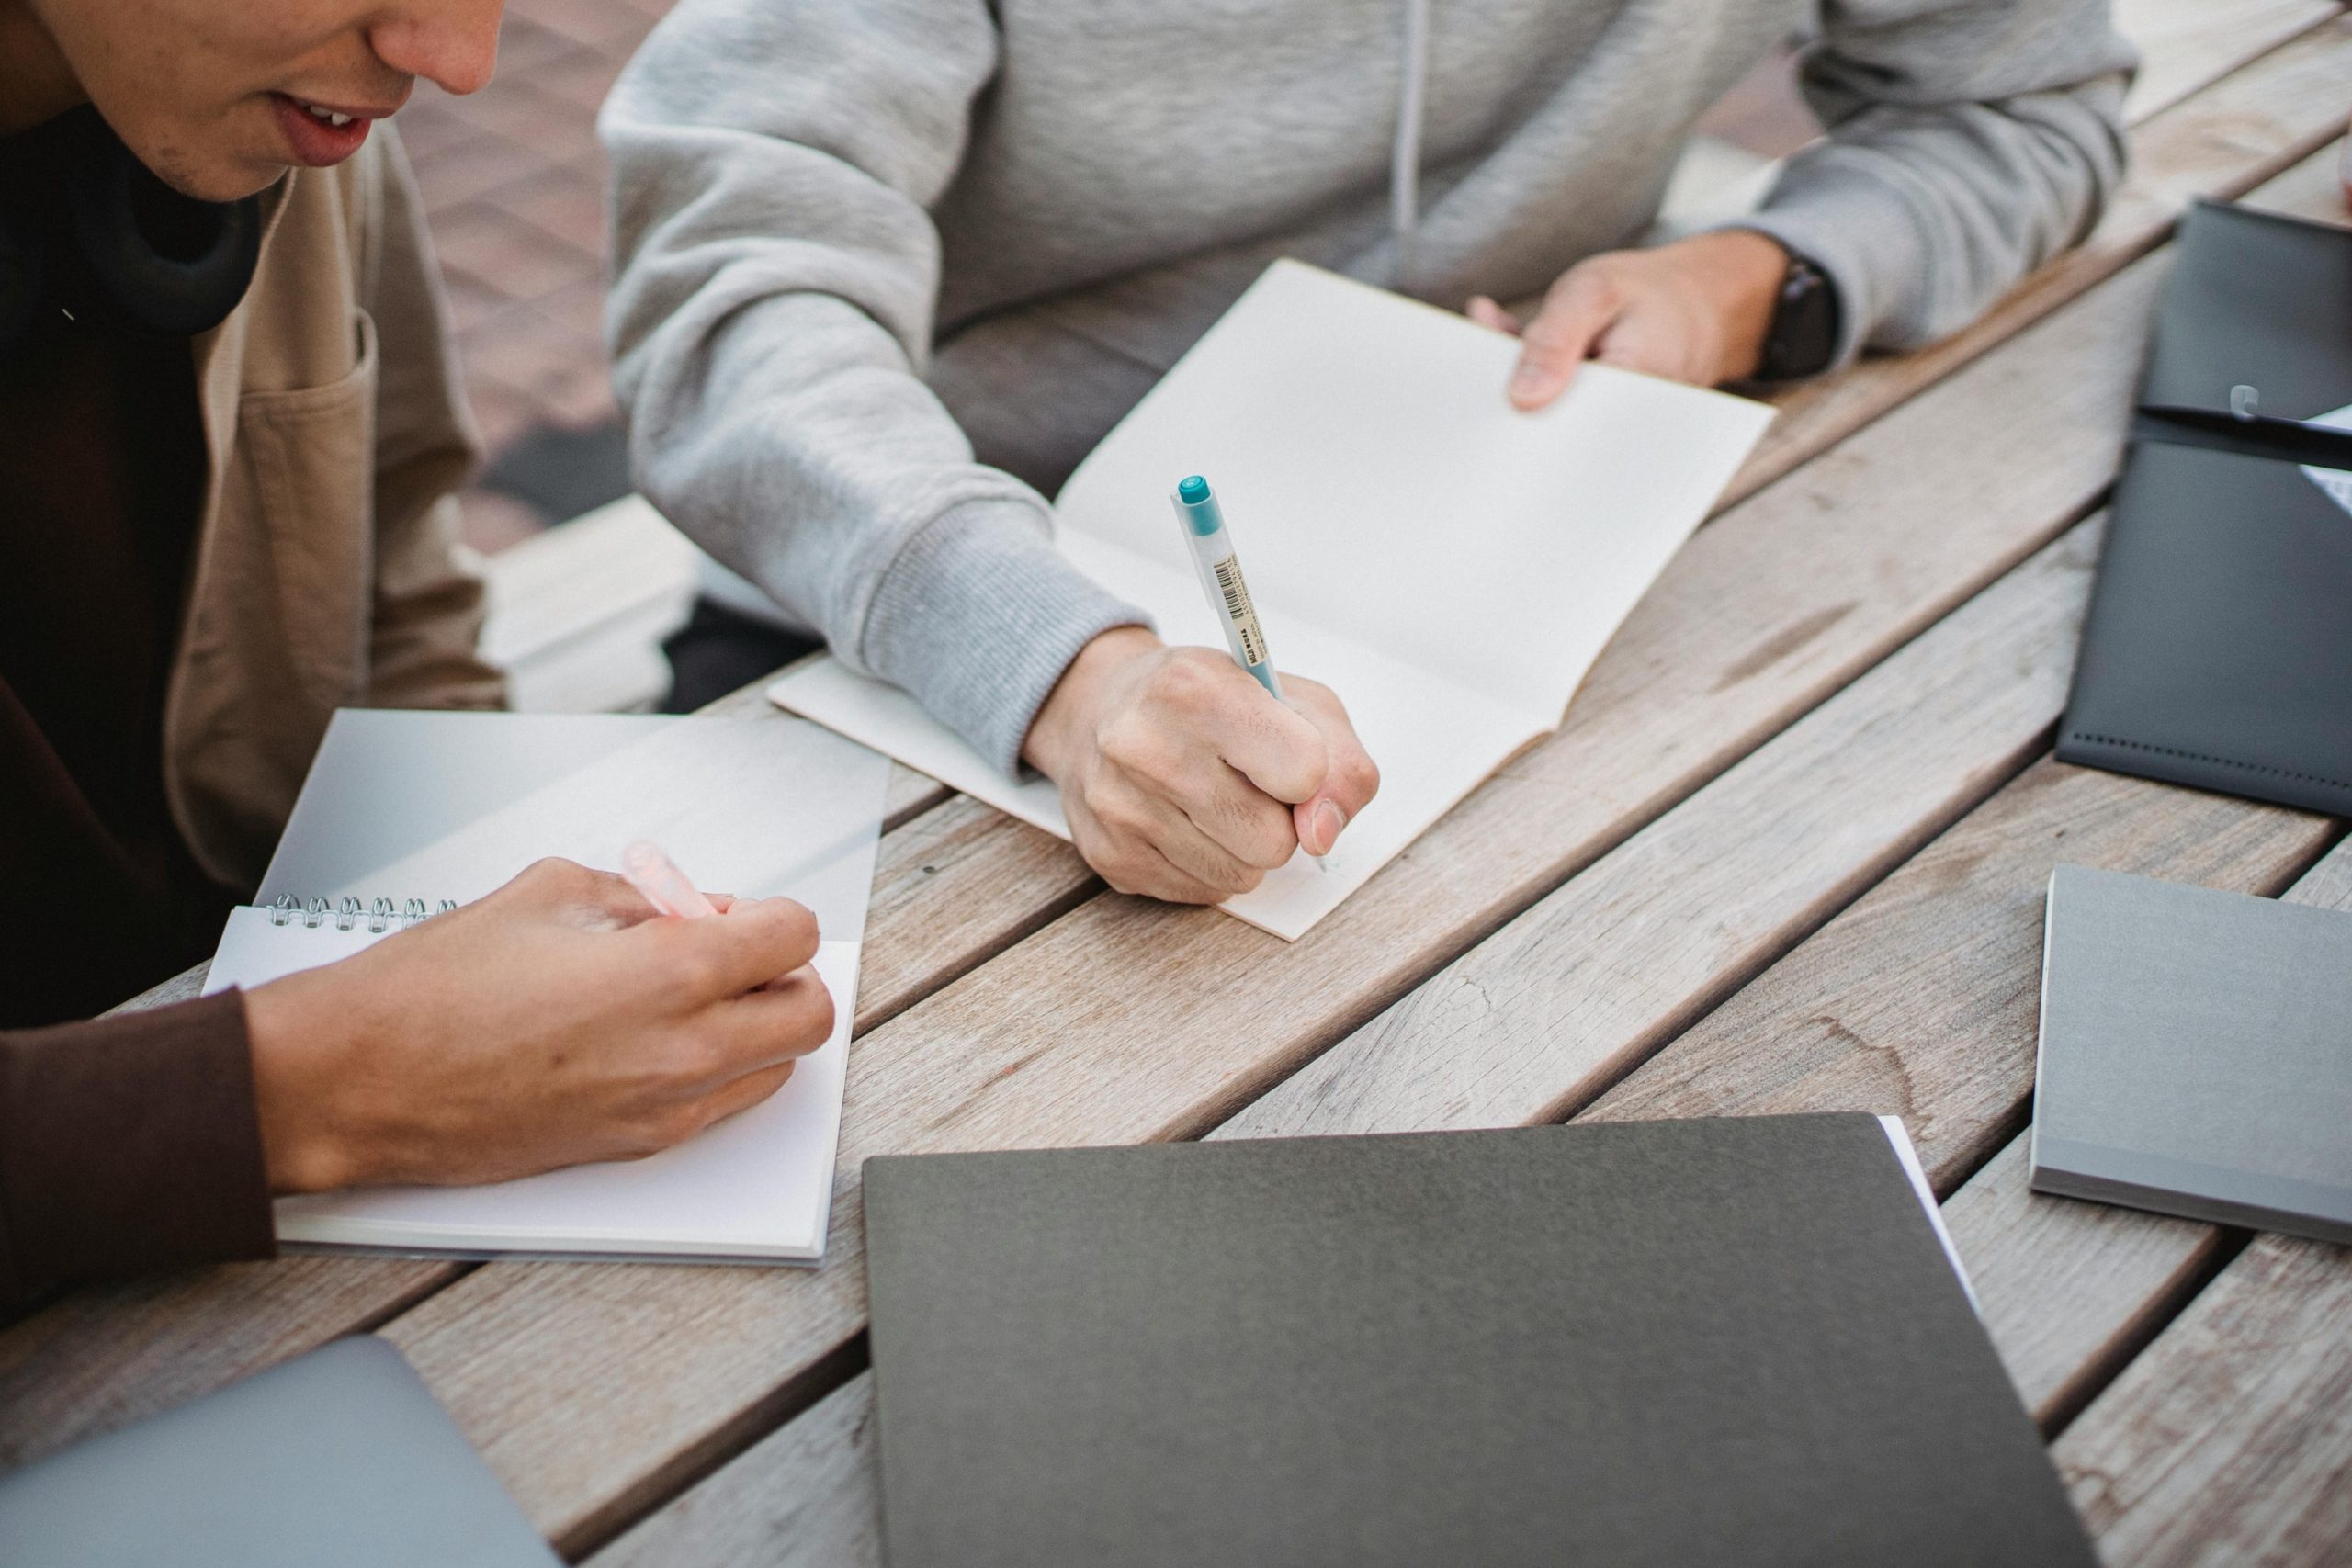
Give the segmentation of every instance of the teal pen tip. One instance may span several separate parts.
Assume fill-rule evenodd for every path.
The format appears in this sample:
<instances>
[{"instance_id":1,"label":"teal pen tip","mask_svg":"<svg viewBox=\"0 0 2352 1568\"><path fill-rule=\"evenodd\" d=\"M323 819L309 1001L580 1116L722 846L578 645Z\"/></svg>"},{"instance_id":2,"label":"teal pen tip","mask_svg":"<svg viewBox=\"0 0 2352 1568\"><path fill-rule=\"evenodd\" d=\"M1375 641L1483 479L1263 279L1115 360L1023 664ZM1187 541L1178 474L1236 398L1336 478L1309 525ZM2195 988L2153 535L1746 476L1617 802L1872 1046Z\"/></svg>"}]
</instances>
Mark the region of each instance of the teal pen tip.
<instances>
[{"instance_id":1,"label":"teal pen tip","mask_svg":"<svg viewBox=\"0 0 2352 1568\"><path fill-rule=\"evenodd\" d=\"M1182 479L1178 488L1178 495L1181 501L1188 505L1195 505L1208 499L1210 492L1208 484L1204 478L1199 475L1193 475Z\"/></svg>"}]
</instances>

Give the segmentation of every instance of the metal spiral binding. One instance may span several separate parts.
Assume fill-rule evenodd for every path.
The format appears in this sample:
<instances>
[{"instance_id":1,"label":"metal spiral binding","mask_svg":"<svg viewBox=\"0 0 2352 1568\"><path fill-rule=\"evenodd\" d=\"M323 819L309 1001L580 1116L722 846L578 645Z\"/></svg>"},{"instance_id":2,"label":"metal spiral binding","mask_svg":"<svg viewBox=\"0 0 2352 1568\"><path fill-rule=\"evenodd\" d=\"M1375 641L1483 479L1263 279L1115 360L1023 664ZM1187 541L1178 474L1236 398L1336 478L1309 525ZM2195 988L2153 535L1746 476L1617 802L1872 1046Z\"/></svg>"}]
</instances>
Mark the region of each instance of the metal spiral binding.
<instances>
[{"instance_id":1,"label":"metal spiral binding","mask_svg":"<svg viewBox=\"0 0 2352 1568\"><path fill-rule=\"evenodd\" d=\"M436 915L448 913L459 907L455 900L445 898L429 909L425 899L412 897L397 907L391 898L379 897L364 908L357 897L345 897L332 908L325 898L317 897L299 901L291 895L280 895L267 908L272 925L288 926L298 921L309 930L322 927L332 916L336 930L355 931L363 920L372 934L414 925Z\"/></svg>"}]
</instances>

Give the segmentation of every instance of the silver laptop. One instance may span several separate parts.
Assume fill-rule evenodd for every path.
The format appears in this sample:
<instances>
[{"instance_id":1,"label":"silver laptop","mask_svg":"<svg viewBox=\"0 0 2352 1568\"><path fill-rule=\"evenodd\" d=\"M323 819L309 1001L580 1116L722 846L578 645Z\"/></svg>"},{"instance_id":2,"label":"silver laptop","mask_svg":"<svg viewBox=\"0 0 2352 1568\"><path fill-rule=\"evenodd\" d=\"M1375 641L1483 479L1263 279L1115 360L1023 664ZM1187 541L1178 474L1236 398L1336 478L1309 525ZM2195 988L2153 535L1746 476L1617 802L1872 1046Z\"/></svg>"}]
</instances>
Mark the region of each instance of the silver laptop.
<instances>
[{"instance_id":1,"label":"silver laptop","mask_svg":"<svg viewBox=\"0 0 2352 1568\"><path fill-rule=\"evenodd\" d=\"M342 1340L134 1426L94 1438L0 1478L0 1563L62 1568L557 1568L560 1562L397 1349L371 1335Z\"/></svg>"}]
</instances>

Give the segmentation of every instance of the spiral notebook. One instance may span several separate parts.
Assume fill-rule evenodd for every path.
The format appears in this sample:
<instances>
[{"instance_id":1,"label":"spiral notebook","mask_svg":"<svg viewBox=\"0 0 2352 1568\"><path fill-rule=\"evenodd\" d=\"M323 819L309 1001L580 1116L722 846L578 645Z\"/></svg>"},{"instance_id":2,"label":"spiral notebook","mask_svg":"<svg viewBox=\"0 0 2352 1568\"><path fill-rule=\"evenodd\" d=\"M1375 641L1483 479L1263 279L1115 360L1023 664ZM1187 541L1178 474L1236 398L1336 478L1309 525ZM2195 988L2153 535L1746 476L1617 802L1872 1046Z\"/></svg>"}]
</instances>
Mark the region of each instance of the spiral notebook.
<instances>
[{"instance_id":1,"label":"spiral notebook","mask_svg":"<svg viewBox=\"0 0 2352 1568\"><path fill-rule=\"evenodd\" d=\"M208 993L329 963L496 888L535 860L554 854L608 868L631 839L653 839L703 887L744 896L790 895L811 907L825 935L815 966L836 999L836 1032L769 1100L671 1150L644 1160L578 1167L500 1184L466 1188L381 1188L281 1199L275 1213L278 1239L288 1245L447 1255L627 1256L764 1262L816 1262L823 1253L862 939L890 764L879 754L803 720L491 715L346 710L336 715L254 905L232 911L206 984Z\"/></svg>"}]
</instances>

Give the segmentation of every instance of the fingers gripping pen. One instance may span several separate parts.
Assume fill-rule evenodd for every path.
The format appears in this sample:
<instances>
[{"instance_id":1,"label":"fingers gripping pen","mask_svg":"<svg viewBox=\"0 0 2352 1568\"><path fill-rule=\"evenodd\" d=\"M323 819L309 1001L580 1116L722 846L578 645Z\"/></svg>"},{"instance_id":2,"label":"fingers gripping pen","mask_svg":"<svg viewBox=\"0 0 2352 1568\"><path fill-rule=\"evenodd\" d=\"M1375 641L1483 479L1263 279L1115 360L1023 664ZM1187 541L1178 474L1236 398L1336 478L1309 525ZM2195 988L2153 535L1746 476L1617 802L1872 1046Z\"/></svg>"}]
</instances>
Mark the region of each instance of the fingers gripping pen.
<instances>
[{"instance_id":1,"label":"fingers gripping pen","mask_svg":"<svg viewBox=\"0 0 2352 1568\"><path fill-rule=\"evenodd\" d=\"M1275 699L1287 703L1220 508L1204 478L1196 474L1183 479L1171 498L1204 591L1223 622L1231 656ZM1329 872L1327 859L1309 853L1319 869Z\"/></svg>"}]
</instances>

